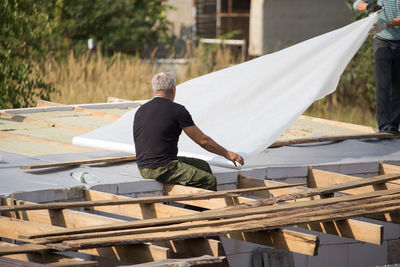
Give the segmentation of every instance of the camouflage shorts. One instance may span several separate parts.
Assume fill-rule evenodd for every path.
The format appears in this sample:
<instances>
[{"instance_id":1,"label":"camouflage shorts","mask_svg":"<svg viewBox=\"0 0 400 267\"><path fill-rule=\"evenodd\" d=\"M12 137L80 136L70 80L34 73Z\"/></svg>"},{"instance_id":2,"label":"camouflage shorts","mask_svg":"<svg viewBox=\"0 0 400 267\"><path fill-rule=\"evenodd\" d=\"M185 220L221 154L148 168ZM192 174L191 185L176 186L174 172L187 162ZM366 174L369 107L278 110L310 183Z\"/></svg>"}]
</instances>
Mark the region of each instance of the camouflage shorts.
<instances>
[{"instance_id":1,"label":"camouflage shorts","mask_svg":"<svg viewBox=\"0 0 400 267\"><path fill-rule=\"evenodd\" d=\"M182 157L178 157L178 160L174 160L164 166L155 169L151 169L147 168L139 169L141 175L146 179L154 179L162 183L171 184L176 184L206 189L216 191L217 189L217 184L216 179L212 172L208 163L203 160L192 158Z\"/></svg>"}]
</instances>

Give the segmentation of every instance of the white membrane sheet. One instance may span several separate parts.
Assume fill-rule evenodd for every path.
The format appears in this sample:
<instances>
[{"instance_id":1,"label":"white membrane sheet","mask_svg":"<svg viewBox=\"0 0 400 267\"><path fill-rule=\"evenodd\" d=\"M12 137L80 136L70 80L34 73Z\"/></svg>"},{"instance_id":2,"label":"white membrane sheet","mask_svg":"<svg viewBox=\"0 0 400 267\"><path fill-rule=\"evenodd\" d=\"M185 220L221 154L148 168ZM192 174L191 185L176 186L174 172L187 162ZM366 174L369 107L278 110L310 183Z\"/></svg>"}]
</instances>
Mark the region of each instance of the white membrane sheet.
<instances>
[{"instance_id":1,"label":"white membrane sheet","mask_svg":"<svg viewBox=\"0 0 400 267\"><path fill-rule=\"evenodd\" d=\"M175 101L185 106L192 115L194 121L199 128L217 142L228 149L239 153L246 158L265 149L277 139L313 102L326 96L335 90L344 69L363 43L368 35L368 31L377 20L377 13L339 29L311 39L277 52L240 64L193 79L177 86L177 93ZM74 138L73 143L77 145L131 153L135 153L132 130L134 114L136 109L127 113L114 123ZM215 165L226 166L234 166L223 158L207 152L182 133L179 143L180 155L191 156L204 159Z\"/></svg>"}]
</instances>

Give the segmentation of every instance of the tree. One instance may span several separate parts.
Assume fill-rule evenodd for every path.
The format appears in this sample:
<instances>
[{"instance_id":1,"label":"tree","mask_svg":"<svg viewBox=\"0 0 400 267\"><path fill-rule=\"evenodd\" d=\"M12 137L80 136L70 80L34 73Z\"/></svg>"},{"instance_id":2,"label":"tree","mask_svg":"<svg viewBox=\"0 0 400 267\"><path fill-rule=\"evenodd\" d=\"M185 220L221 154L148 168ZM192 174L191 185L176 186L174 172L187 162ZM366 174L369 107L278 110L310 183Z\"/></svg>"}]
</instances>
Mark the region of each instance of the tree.
<instances>
[{"instance_id":1,"label":"tree","mask_svg":"<svg viewBox=\"0 0 400 267\"><path fill-rule=\"evenodd\" d=\"M48 12L54 28L64 40L56 39L58 47L67 45L71 48L73 47L77 50L87 50L87 42L90 37L101 44L103 50L109 52L122 52L133 53L140 52L144 47L153 45L160 41L168 43L172 41L168 34L168 24L166 18L166 12L170 7L166 5L162 4L160 0L93 0L89 1L73 0L52 0L47 3Z\"/></svg>"},{"instance_id":2,"label":"tree","mask_svg":"<svg viewBox=\"0 0 400 267\"><path fill-rule=\"evenodd\" d=\"M36 62L45 55L46 51L45 41L50 33L50 29L46 15L40 9L41 5L46 1L38 0L2 0L0 3L0 90L0 108L15 108L31 106L36 98L49 99L49 94L53 90L50 84L43 81L36 67Z\"/></svg>"}]
</instances>

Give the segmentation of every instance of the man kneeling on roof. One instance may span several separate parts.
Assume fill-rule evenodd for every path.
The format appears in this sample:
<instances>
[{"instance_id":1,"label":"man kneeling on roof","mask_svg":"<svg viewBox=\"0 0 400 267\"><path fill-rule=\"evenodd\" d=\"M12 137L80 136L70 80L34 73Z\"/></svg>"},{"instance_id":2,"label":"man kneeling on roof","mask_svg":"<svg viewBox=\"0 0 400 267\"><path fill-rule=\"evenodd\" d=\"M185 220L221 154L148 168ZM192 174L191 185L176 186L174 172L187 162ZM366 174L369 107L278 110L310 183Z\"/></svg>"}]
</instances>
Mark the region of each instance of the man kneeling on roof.
<instances>
[{"instance_id":1,"label":"man kneeling on roof","mask_svg":"<svg viewBox=\"0 0 400 267\"><path fill-rule=\"evenodd\" d=\"M144 178L154 179L162 183L173 184L177 184L217 191L217 183L209 165L206 161L200 159L184 157L177 157L178 151L178 141L182 130L195 142L208 151L224 157L233 162L236 167L238 162L242 165L245 163L242 157L234 152L227 150L201 131L194 123L190 114L184 106L173 102L175 97L176 89L176 80L172 74L162 72L153 76L152 83L154 95L153 99L141 106L137 111L135 115L133 128L137 162L141 174Z\"/></svg>"}]
</instances>

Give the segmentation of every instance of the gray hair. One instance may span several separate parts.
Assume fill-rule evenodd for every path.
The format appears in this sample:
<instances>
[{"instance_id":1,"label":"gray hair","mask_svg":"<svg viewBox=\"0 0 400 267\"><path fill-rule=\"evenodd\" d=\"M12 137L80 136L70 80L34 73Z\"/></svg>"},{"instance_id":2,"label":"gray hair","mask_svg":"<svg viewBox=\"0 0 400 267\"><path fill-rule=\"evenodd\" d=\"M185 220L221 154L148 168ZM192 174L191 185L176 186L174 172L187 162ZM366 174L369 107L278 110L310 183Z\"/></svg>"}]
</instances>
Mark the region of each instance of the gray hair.
<instances>
[{"instance_id":1,"label":"gray hair","mask_svg":"<svg viewBox=\"0 0 400 267\"><path fill-rule=\"evenodd\" d=\"M164 72L160 72L160 73L155 74L152 79L152 83L153 91L161 91L159 90L170 91L174 85L175 87L176 85L176 80L174 76L172 74Z\"/></svg>"}]
</instances>

